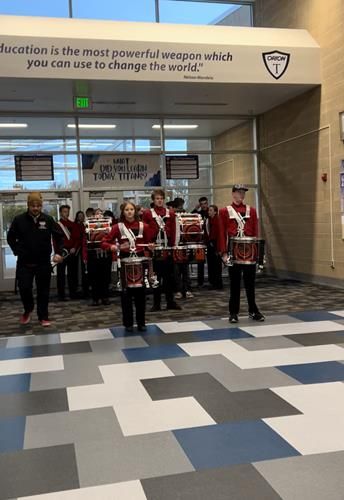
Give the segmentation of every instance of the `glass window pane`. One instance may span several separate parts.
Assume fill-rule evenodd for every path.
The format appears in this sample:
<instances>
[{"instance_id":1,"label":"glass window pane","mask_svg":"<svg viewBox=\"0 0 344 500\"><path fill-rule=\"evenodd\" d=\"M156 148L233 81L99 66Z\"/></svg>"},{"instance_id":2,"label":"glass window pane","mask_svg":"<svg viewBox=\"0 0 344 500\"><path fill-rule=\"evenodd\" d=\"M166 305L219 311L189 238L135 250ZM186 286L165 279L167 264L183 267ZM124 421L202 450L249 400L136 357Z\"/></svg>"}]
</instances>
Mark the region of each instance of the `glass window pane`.
<instances>
[{"instance_id":1,"label":"glass window pane","mask_svg":"<svg viewBox=\"0 0 344 500\"><path fill-rule=\"evenodd\" d=\"M128 1L124 0L98 0L96 3L91 0L73 0L73 17L95 19L108 19L122 21L130 21L155 22L155 0L132 0Z\"/></svg>"},{"instance_id":2,"label":"glass window pane","mask_svg":"<svg viewBox=\"0 0 344 500\"><path fill-rule=\"evenodd\" d=\"M0 14L5 15L41 16L48 17L69 17L69 7L68 0L56 0L53 2L45 0L1 0L0 5Z\"/></svg>"},{"instance_id":3,"label":"glass window pane","mask_svg":"<svg viewBox=\"0 0 344 500\"><path fill-rule=\"evenodd\" d=\"M183 24L243 26L252 26L251 11L251 6L245 5L226 3L221 3L201 1L162 0L160 0L159 6L160 22Z\"/></svg>"}]
</instances>

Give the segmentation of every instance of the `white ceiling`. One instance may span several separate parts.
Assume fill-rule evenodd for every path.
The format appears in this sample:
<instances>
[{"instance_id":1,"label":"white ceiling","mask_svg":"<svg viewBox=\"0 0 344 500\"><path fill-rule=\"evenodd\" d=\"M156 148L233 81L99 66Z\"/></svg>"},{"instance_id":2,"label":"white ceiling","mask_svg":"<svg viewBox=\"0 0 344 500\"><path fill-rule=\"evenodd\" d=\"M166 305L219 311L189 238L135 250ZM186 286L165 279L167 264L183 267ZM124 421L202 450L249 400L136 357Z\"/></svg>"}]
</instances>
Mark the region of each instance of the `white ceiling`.
<instances>
[{"instance_id":1,"label":"white ceiling","mask_svg":"<svg viewBox=\"0 0 344 500\"><path fill-rule=\"evenodd\" d=\"M0 112L3 116L14 113L30 113L45 112L53 116L62 113L73 113L73 95L89 95L93 102L92 115L104 116L113 115L113 119L109 119L109 123L116 123L118 128L107 133L102 132L102 136L123 137L131 134L154 137L159 137L159 131L153 131L151 125L157 122L155 117L172 117L171 123L180 123L182 119L190 123L196 123L200 125L195 131L188 131L188 136L199 137L213 136L239 123L238 116L234 116L229 120L230 115L242 115L249 116L258 115L310 89L314 85L266 84L262 85L252 84L161 83L104 81L76 82L66 80L18 79L0 78ZM48 120L42 128L42 120L32 120L31 125L39 133L41 127L47 136L59 134L66 135L66 123L70 123L70 119ZM144 120L121 119L126 115L147 117ZM27 132L11 130L10 134L24 136ZM212 115L211 119L205 120L196 119L198 115L204 117ZM8 131L2 130L0 136L8 135ZM181 133L169 132L172 137ZM23 121L16 118L11 118L10 121ZM29 134L32 138L33 129L31 128ZM227 119L213 119L221 116ZM75 91L76 86L83 90ZM28 117L24 121L28 123Z\"/></svg>"}]
</instances>

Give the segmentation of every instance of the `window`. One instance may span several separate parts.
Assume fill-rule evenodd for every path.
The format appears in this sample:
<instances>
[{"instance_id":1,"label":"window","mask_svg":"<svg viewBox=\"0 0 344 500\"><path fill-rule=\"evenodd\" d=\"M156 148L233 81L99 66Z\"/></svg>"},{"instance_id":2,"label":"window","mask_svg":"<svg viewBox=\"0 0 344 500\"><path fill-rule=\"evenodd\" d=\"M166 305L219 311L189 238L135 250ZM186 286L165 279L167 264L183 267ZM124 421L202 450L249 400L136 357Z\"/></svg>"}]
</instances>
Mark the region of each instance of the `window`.
<instances>
[{"instance_id":1,"label":"window","mask_svg":"<svg viewBox=\"0 0 344 500\"><path fill-rule=\"evenodd\" d=\"M45 0L1 0L0 5L0 14L3 15L37 16L56 17L69 17L69 4L68 0L56 0L53 2Z\"/></svg>"},{"instance_id":2,"label":"window","mask_svg":"<svg viewBox=\"0 0 344 500\"><path fill-rule=\"evenodd\" d=\"M160 0L159 5L160 22L180 24L215 25L240 26L252 26L251 5L246 5L207 1L162 0Z\"/></svg>"},{"instance_id":3,"label":"window","mask_svg":"<svg viewBox=\"0 0 344 500\"><path fill-rule=\"evenodd\" d=\"M155 0L132 0L128 1L124 0L99 0L95 2L91 0L73 0L73 17L82 18L125 21L155 22Z\"/></svg>"}]
</instances>

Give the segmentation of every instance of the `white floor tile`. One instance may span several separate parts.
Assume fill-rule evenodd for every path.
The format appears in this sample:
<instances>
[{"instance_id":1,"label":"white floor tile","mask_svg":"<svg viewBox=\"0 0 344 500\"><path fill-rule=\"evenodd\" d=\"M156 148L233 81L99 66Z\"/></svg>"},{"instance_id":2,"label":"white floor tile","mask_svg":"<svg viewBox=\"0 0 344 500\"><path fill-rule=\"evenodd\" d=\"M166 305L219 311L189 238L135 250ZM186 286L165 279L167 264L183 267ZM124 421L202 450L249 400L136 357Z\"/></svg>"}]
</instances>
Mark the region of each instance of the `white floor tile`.
<instances>
[{"instance_id":1,"label":"white floor tile","mask_svg":"<svg viewBox=\"0 0 344 500\"><path fill-rule=\"evenodd\" d=\"M281 324L252 326L244 326L240 329L256 337L265 337L278 336L302 334L321 332L339 331L343 330L343 326L333 321L326 321L302 322Z\"/></svg>"},{"instance_id":2,"label":"white floor tile","mask_svg":"<svg viewBox=\"0 0 344 500\"><path fill-rule=\"evenodd\" d=\"M340 310L338 311L328 311L332 314L336 314L335 315L344 317L344 310Z\"/></svg>"},{"instance_id":3,"label":"white floor tile","mask_svg":"<svg viewBox=\"0 0 344 500\"><path fill-rule=\"evenodd\" d=\"M308 363L343 360L344 356L342 348L335 345L305 346L307 347L275 349L256 351L248 351L237 344L237 343L230 340L224 340L220 341L214 341L187 343L177 344L190 356L200 356L214 354L221 354L238 366L243 369L258 368Z\"/></svg>"},{"instance_id":4,"label":"white floor tile","mask_svg":"<svg viewBox=\"0 0 344 500\"><path fill-rule=\"evenodd\" d=\"M153 402L141 382L142 379L175 376L162 360L158 360L143 362L101 366L100 370L105 384L100 384L67 388L67 394L70 411L77 410L113 406L123 433L125 435L143 434L170 430L180 428L214 424L215 422L194 398L180 398Z\"/></svg>"},{"instance_id":5,"label":"white floor tile","mask_svg":"<svg viewBox=\"0 0 344 500\"><path fill-rule=\"evenodd\" d=\"M8 375L28 373L45 372L59 370L64 370L63 356L47 356L45 357L40 357L8 360L4 361L0 361L0 375Z\"/></svg>"},{"instance_id":6,"label":"white floor tile","mask_svg":"<svg viewBox=\"0 0 344 500\"><path fill-rule=\"evenodd\" d=\"M97 330L92 330L73 332L60 333L61 343L68 343L86 341L91 341L108 339L112 339L114 338L109 329L101 329Z\"/></svg>"},{"instance_id":7,"label":"white floor tile","mask_svg":"<svg viewBox=\"0 0 344 500\"><path fill-rule=\"evenodd\" d=\"M147 498L141 484L138 480L136 481L131 481L85 488L51 493L18 498L18 500L118 500L147 500Z\"/></svg>"},{"instance_id":8,"label":"white floor tile","mask_svg":"<svg viewBox=\"0 0 344 500\"><path fill-rule=\"evenodd\" d=\"M201 321L191 321L189 322L171 322L157 323L157 325L163 332L167 334L171 333L186 332L190 332L204 330L212 330L212 328Z\"/></svg>"}]
</instances>

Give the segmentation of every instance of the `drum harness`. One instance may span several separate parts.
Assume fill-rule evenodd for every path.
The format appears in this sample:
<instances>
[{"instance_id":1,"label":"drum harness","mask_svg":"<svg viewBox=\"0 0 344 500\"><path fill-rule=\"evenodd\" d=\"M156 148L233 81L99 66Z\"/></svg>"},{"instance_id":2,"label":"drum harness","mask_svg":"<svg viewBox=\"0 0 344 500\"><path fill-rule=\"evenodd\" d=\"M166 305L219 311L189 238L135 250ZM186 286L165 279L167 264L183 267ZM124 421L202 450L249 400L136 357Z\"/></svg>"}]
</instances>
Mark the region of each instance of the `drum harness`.
<instances>
[{"instance_id":1,"label":"drum harness","mask_svg":"<svg viewBox=\"0 0 344 500\"><path fill-rule=\"evenodd\" d=\"M244 230L246 222L245 218L246 219L250 217L250 206L246 204L246 210L244 218L240 213L235 210L233 206L227 206L227 208L228 214L230 219L235 219L237 223L237 237L242 238L246 235L244 235ZM229 267L233 266L232 257L231 255L228 255L228 258L225 264L225 265Z\"/></svg>"},{"instance_id":2,"label":"drum harness","mask_svg":"<svg viewBox=\"0 0 344 500\"><path fill-rule=\"evenodd\" d=\"M137 237L131 229L126 227L124 223L120 222L118 225L121 236L121 238L129 240L129 257L137 257L136 248L136 238L143 238L144 224L140 220L139 225L139 231ZM152 287L155 288L159 285L155 275L152 275ZM145 283L147 289L151 286L149 280L148 275L145 275ZM118 255L118 269L121 269L121 264L120 257ZM118 290L121 285L117 285Z\"/></svg>"},{"instance_id":3,"label":"drum harness","mask_svg":"<svg viewBox=\"0 0 344 500\"><path fill-rule=\"evenodd\" d=\"M164 248L168 246L168 242L167 235L165 227L165 223L164 219L170 217L170 212L168 208L166 208L166 213L163 217L157 214L154 208L149 209L151 210L152 216L158 226L159 230L156 243L159 245L162 245L162 237L161 233L163 233L164 244Z\"/></svg>"}]
</instances>

